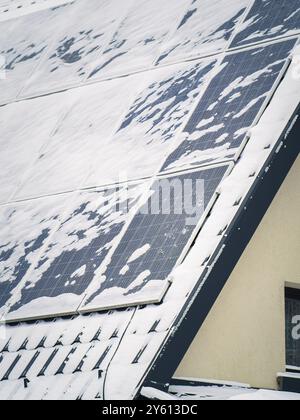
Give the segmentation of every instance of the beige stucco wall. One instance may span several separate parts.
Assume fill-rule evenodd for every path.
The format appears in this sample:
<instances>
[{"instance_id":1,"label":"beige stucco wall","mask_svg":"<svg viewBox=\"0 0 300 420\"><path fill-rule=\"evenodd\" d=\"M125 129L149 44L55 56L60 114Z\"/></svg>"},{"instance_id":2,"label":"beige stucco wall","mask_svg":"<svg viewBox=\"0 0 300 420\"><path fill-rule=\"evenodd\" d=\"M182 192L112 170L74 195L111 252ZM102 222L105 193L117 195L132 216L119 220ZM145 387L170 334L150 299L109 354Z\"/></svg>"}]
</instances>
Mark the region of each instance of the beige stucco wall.
<instances>
[{"instance_id":1,"label":"beige stucco wall","mask_svg":"<svg viewBox=\"0 0 300 420\"><path fill-rule=\"evenodd\" d=\"M300 284L300 158L298 158L252 240L247 248L203 326L199 332L174 376L179 377L214 379L243 382L255 387L277 388L276 373L285 370L285 327L284 290L285 282Z\"/></svg>"}]
</instances>

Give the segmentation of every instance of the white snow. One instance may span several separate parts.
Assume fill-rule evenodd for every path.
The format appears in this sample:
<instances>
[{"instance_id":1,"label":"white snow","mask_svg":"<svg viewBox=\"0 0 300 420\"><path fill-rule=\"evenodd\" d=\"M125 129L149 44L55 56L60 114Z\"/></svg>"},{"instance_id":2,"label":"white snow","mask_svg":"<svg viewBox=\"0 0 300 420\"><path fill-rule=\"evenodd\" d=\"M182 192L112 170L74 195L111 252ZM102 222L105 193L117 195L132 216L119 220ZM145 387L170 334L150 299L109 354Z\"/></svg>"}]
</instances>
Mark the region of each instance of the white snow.
<instances>
[{"instance_id":1,"label":"white snow","mask_svg":"<svg viewBox=\"0 0 300 420\"><path fill-rule=\"evenodd\" d=\"M255 401L262 400L266 401L269 400L300 400L300 395L295 393L281 392L261 389L257 390L244 388L237 385L225 386L218 386L214 385L208 386L204 386L174 385L175 386L170 386L168 395L172 398L176 398L178 400L241 400L251 400ZM162 395L158 391L157 393L146 390L146 391L150 398L164 399Z\"/></svg>"},{"instance_id":2,"label":"white snow","mask_svg":"<svg viewBox=\"0 0 300 420\"><path fill-rule=\"evenodd\" d=\"M249 4L248 0L212 0L198 0L194 1L190 0L189 5L182 16L180 21L175 24L174 31L165 44L161 52L161 63L167 63L203 56L222 51L225 49L232 34L234 29L238 24L242 18L242 13ZM234 18L234 24L222 29L224 22L231 22Z\"/></svg>"},{"instance_id":3,"label":"white snow","mask_svg":"<svg viewBox=\"0 0 300 420\"><path fill-rule=\"evenodd\" d=\"M86 268L86 265L83 265L75 271L71 276L71 278L77 277L81 277L85 274L87 266Z\"/></svg>"},{"instance_id":4,"label":"white snow","mask_svg":"<svg viewBox=\"0 0 300 420\"><path fill-rule=\"evenodd\" d=\"M58 314L62 314L67 315L74 311L73 307L77 308L81 302L81 297L73 294L63 294L53 298L43 297L36 299L29 303L24 305L19 309L9 314L10 321L22 319L24 320L29 319L46 318ZM72 308L70 311L67 309Z\"/></svg>"},{"instance_id":5,"label":"white snow","mask_svg":"<svg viewBox=\"0 0 300 420\"><path fill-rule=\"evenodd\" d=\"M55 28L60 28L52 34L46 53L42 57L36 70L28 80L23 89L22 93L22 97L27 97L51 91L57 91L62 88L79 85L85 82L90 73L93 68L94 63L103 52L107 43L112 36L118 25L120 20L126 13L132 2L131 0L126 1L112 0L100 0L82 0L72 3L68 11L63 8L58 10L59 18L63 20L64 24ZM99 7L101 7L101 13L99 13Z\"/></svg>"},{"instance_id":6,"label":"white snow","mask_svg":"<svg viewBox=\"0 0 300 420\"><path fill-rule=\"evenodd\" d=\"M100 293L93 297L90 303L88 298L81 305L79 310L84 313L95 310L105 310L114 308L135 306L144 304L159 303L163 297L168 287L168 283L164 280L152 280L145 283L144 287L136 293L130 293L134 288L140 286L152 273L148 270L144 270L127 288L117 287L107 288ZM91 292L94 287L97 292L98 291L99 285L107 279L104 275L88 289L87 297L94 296Z\"/></svg>"},{"instance_id":7,"label":"white snow","mask_svg":"<svg viewBox=\"0 0 300 420\"><path fill-rule=\"evenodd\" d=\"M141 257L146 253L148 252L151 246L149 245L151 244L145 244L144 246L139 249L136 250L131 256L128 260L128 264L133 262L140 258Z\"/></svg>"},{"instance_id":8,"label":"white snow","mask_svg":"<svg viewBox=\"0 0 300 420\"><path fill-rule=\"evenodd\" d=\"M71 2L74 0L34 0L36 1L28 0L7 0L0 3L0 22L7 20L16 18L21 16L51 8L57 7Z\"/></svg>"},{"instance_id":9,"label":"white snow","mask_svg":"<svg viewBox=\"0 0 300 420\"><path fill-rule=\"evenodd\" d=\"M165 392L159 390L152 387L143 387L141 391L141 395L149 399L162 400L177 400L177 398Z\"/></svg>"},{"instance_id":10,"label":"white snow","mask_svg":"<svg viewBox=\"0 0 300 420\"><path fill-rule=\"evenodd\" d=\"M115 32L106 46L101 57L94 62L89 76L97 79L109 78L132 73L138 71L151 68L158 56L160 47L166 38L174 21L178 21L182 12L190 0L166 0L162 2L159 0L140 0L132 5L125 17L121 21Z\"/></svg>"},{"instance_id":11,"label":"white snow","mask_svg":"<svg viewBox=\"0 0 300 420\"><path fill-rule=\"evenodd\" d=\"M130 269L128 265L126 265L120 270L119 274L121 275L125 275L129 270Z\"/></svg>"}]
</instances>

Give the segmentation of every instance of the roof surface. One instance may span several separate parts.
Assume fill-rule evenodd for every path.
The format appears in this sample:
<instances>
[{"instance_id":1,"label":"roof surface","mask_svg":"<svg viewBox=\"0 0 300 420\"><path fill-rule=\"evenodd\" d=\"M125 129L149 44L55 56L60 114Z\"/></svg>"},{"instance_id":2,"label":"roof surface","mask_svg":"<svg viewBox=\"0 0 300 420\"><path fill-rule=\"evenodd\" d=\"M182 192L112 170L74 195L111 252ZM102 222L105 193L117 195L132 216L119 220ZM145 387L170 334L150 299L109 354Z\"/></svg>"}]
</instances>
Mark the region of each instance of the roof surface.
<instances>
[{"instance_id":1,"label":"roof surface","mask_svg":"<svg viewBox=\"0 0 300 420\"><path fill-rule=\"evenodd\" d=\"M6 59L1 67L0 150L0 312L3 323L0 329L0 399L130 399L136 396L167 342L171 341L194 300L206 283L231 225L252 188L259 180L271 156L280 151L279 142L288 137L296 120L292 119L299 104L300 81L299 64L300 4L298 0L276 1L194 0L162 1L77 0L69 3L56 1L32 2L0 1L0 55ZM166 249L159 245L160 257L154 258L156 248L135 224L138 208L150 198L154 179L197 175L211 181L210 170L215 181L195 229L181 231L185 238L181 243L164 231L174 255L167 257L171 268L161 277L151 277L159 263L166 268ZM159 224L159 231L173 223L167 218ZM114 259L125 261L111 272ZM111 276L116 282L112 287L105 281ZM130 253L124 252L124 244L131 243ZM170 233L182 222L178 218ZM138 270L134 262L138 260L143 262ZM175 252L174 242L182 252Z\"/></svg>"}]
</instances>

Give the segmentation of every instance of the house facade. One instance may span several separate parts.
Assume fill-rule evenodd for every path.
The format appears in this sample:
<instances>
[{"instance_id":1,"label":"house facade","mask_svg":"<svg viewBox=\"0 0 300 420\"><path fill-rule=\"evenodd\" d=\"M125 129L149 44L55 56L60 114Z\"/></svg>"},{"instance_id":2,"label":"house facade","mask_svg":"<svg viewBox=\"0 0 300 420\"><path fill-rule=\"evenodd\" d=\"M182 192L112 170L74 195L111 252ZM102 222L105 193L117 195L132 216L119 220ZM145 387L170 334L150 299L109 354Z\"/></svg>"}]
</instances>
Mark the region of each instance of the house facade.
<instances>
[{"instance_id":1,"label":"house facade","mask_svg":"<svg viewBox=\"0 0 300 420\"><path fill-rule=\"evenodd\" d=\"M300 176L300 161L298 157L281 187L217 300L177 370L174 377L201 378L249 384L255 388L278 389L278 373L300 369L299 362L300 340L296 333L297 324L299 332L299 301L296 297L300 289L300 222L299 218L300 200L299 180ZM287 295L288 291L295 291L295 306L290 304Z\"/></svg>"}]
</instances>

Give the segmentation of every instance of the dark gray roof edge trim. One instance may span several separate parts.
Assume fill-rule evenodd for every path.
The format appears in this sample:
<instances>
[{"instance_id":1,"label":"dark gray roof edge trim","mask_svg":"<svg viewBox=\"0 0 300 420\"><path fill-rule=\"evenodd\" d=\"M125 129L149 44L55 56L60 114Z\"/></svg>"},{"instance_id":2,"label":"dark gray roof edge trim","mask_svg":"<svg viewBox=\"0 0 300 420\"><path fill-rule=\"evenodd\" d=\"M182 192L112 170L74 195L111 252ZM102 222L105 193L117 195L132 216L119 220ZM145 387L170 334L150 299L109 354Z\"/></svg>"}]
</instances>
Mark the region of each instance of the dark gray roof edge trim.
<instances>
[{"instance_id":1,"label":"dark gray roof edge trim","mask_svg":"<svg viewBox=\"0 0 300 420\"><path fill-rule=\"evenodd\" d=\"M224 381L217 381L201 379L197 380L198 379L179 378L173 377L170 382L170 386L181 386L202 387L212 387L210 386L221 388L225 387L232 388L237 387L247 389L256 389L245 385L245 384L236 383L236 384Z\"/></svg>"},{"instance_id":2,"label":"dark gray roof edge trim","mask_svg":"<svg viewBox=\"0 0 300 420\"><path fill-rule=\"evenodd\" d=\"M176 327L156 356L151 368L143 381L139 384L138 395L142 386L153 384L163 390L170 381L176 370L217 299L243 253L257 229L298 156L300 151L299 135L300 131L300 103L281 135L273 150L257 178L253 186L242 203L236 216L228 229L228 236L222 240L208 265L213 267L205 271L199 280L187 303L178 316L175 322ZM202 287L199 292L199 286L203 283Z\"/></svg>"}]
</instances>

